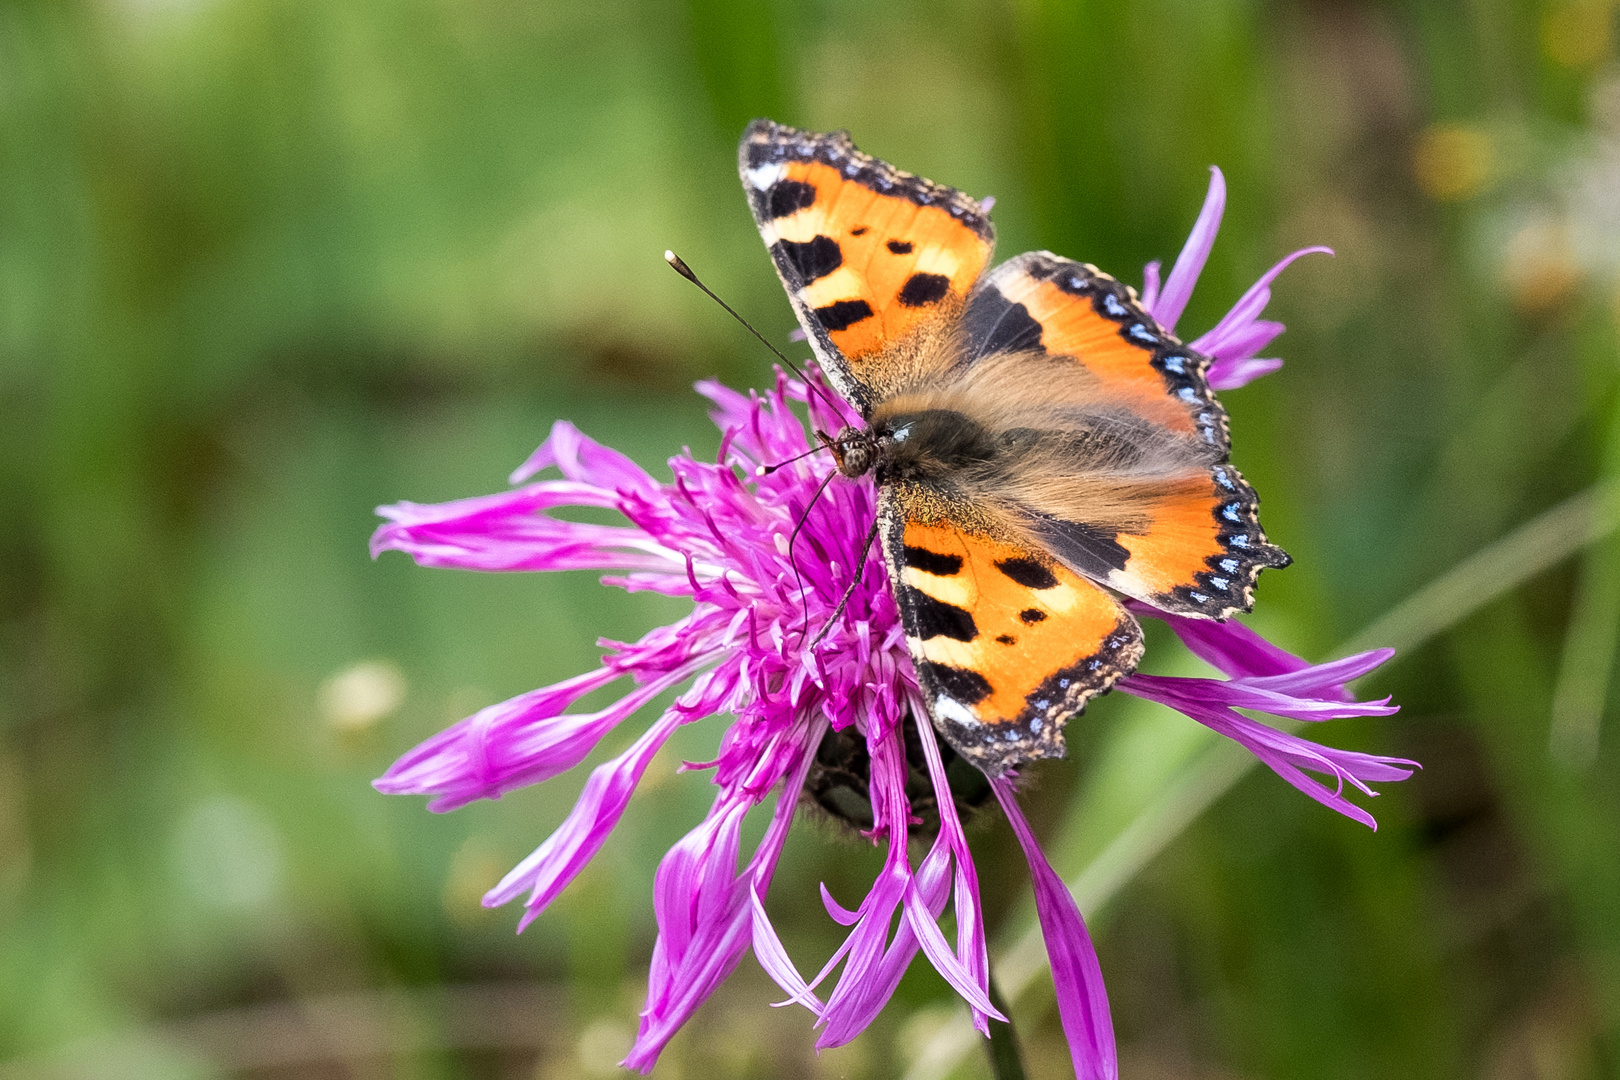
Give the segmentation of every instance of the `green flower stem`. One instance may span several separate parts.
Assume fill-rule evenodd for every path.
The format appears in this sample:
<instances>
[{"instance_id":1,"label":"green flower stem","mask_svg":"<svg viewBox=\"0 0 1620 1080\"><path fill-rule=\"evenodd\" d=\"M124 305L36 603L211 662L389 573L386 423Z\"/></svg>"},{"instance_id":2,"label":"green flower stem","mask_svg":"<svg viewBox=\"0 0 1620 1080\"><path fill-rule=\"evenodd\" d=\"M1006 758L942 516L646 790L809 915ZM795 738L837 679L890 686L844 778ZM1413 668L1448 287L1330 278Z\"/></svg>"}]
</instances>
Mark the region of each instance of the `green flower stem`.
<instances>
[{"instance_id":1,"label":"green flower stem","mask_svg":"<svg viewBox=\"0 0 1620 1080\"><path fill-rule=\"evenodd\" d=\"M1005 1023L992 1019L988 1020L989 1034L987 1049L992 1075L996 1080L1025 1080L1025 1074L1015 1030L1011 1022L1011 1013L1006 1000L1000 991L997 980L992 976L988 985L990 1003L1010 1019Z\"/></svg>"}]
</instances>

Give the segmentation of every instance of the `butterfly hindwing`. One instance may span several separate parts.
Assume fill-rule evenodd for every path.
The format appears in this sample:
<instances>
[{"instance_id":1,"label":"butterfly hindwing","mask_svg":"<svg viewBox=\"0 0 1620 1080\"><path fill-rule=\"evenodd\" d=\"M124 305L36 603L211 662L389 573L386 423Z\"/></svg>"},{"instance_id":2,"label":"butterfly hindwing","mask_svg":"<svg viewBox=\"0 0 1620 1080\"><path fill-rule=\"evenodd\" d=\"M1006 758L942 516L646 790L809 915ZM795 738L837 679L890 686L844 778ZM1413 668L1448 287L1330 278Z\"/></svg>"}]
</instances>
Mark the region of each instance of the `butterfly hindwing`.
<instances>
[{"instance_id":1,"label":"butterfly hindwing","mask_svg":"<svg viewBox=\"0 0 1620 1080\"><path fill-rule=\"evenodd\" d=\"M739 149L739 167L756 222L823 370L839 392L863 413L890 390L895 377L889 349L928 323L955 317L990 258L994 235L982 206L962 193L900 171L855 149L846 133L813 134L759 119L749 126Z\"/></svg>"},{"instance_id":2,"label":"butterfly hindwing","mask_svg":"<svg viewBox=\"0 0 1620 1080\"><path fill-rule=\"evenodd\" d=\"M1094 696L1134 669L1142 653L1141 631L1135 620L1103 589L1044 553L1010 540L992 521L953 501L947 493L908 481L883 487L879 505L880 535L911 653L934 724L957 751L993 776L1021 760L1063 756L1062 726Z\"/></svg>"},{"instance_id":3,"label":"butterfly hindwing","mask_svg":"<svg viewBox=\"0 0 1620 1080\"><path fill-rule=\"evenodd\" d=\"M1254 582L1263 568L1288 565L1287 554L1268 542L1258 522L1256 494L1229 461L1228 418L1207 384L1208 358L1186 347L1142 310L1133 291L1092 267L1038 251L1017 257L992 271L971 295L963 320L974 360L1012 351L1033 358L1067 357L1086 369L1097 395L1186 444L1187 467L1135 501L1130 522L1035 512L1029 527L1038 540L1070 566L1127 595L1178 614L1220 618L1251 608Z\"/></svg>"}]
</instances>

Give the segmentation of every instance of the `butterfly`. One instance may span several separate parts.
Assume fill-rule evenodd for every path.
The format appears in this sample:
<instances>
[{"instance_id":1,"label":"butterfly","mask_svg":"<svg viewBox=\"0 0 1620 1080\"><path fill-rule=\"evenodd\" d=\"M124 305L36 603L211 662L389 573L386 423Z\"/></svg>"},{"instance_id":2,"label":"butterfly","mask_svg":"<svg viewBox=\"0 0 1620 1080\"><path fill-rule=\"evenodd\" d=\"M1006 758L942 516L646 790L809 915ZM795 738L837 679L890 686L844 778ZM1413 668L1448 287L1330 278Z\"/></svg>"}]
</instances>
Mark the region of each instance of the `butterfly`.
<instances>
[{"instance_id":1,"label":"butterfly","mask_svg":"<svg viewBox=\"0 0 1620 1080\"><path fill-rule=\"evenodd\" d=\"M1258 525L1256 494L1230 463L1227 417L1205 379L1210 359L1188 348L1144 311L1134 290L1091 266L1041 251L1017 256L987 272L995 237L983 203L857 151L847 133L816 134L757 119L741 139L738 164L753 215L825 378L865 421L829 440L840 471L851 478L871 473L878 487L876 531L930 720L956 751L992 776L1027 760L1063 756L1065 723L1139 664L1143 632L1121 596L1182 616L1215 620L1250 610L1258 572L1290 562Z\"/></svg>"}]
</instances>

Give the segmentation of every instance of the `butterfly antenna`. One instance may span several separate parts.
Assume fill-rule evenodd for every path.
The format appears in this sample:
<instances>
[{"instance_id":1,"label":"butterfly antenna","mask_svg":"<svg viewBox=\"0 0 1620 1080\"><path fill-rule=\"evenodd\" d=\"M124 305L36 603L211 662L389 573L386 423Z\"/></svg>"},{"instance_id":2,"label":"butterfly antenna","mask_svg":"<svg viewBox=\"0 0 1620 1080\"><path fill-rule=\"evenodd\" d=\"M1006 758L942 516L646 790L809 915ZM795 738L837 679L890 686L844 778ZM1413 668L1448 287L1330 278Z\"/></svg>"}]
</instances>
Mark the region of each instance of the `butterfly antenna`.
<instances>
[{"instance_id":1,"label":"butterfly antenna","mask_svg":"<svg viewBox=\"0 0 1620 1080\"><path fill-rule=\"evenodd\" d=\"M837 623L852 595L863 579L867 561L866 556L878 532L879 524L878 518L874 518L873 524L862 546L854 578L844 592L834 610L813 639L808 642L806 649L814 648L831 630Z\"/></svg>"},{"instance_id":2,"label":"butterfly antenna","mask_svg":"<svg viewBox=\"0 0 1620 1080\"><path fill-rule=\"evenodd\" d=\"M829 449L828 445L823 444L812 448L800 454L785 460L768 465L758 465L754 471L755 477L762 477L770 475L788 465Z\"/></svg>"},{"instance_id":3,"label":"butterfly antenna","mask_svg":"<svg viewBox=\"0 0 1620 1080\"><path fill-rule=\"evenodd\" d=\"M684 261L670 249L664 252L665 261L679 274L695 285L718 304L744 327L804 382L809 391L818 395L837 414L837 405L822 392L818 386L807 377L798 365L767 339L742 316L701 281Z\"/></svg>"},{"instance_id":4,"label":"butterfly antenna","mask_svg":"<svg viewBox=\"0 0 1620 1080\"><path fill-rule=\"evenodd\" d=\"M796 588L801 598L801 608L803 619L801 630L801 641L808 636L808 606L803 602L804 590L802 578L794 554L795 545L808 519L809 513L837 472L830 472L819 484L812 498L797 522L789 538L787 556L795 574Z\"/></svg>"}]
</instances>

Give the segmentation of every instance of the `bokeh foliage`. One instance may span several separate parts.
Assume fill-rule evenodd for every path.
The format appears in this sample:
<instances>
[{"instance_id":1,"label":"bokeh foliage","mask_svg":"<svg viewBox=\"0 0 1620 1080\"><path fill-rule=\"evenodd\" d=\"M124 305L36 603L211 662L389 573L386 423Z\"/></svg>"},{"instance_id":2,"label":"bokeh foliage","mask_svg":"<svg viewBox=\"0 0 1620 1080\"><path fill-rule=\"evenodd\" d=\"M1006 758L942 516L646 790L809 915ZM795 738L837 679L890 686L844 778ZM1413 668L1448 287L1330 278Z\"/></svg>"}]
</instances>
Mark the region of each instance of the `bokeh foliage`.
<instances>
[{"instance_id":1,"label":"bokeh foliage","mask_svg":"<svg viewBox=\"0 0 1620 1080\"><path fill-rule=\"evenodd\" d=\"M660 264L670 246L777 341L793 323L735 184L734 139L752 115L853 132L864 149L971 192L996 194L1001 253L1049 247L1137 281L1144 261L1174 258L1216 163L1231 185L1227 223L1182 328L1206 328L1274 258L1311 242L1339 250L1291 268L1276 291L1284 372L1229 395L1238 464L1264 495L1267 529L1298 561L1265 577L1255 622L1289 647L1318 658L1458 561L1603 477L1620 478L1620 78L1608 1L1078 3L429 0L3 0L0 18L0 1055L9 1076L600 1076L624 1046L651 942L651 869L708 805L704 781L673 766L707 757L718 727L688 730L597 864L523 937L476 897L562 818L580 781L567 779L441 819L366 786L395 755L452 718L592 664L595 638L635 636L679 608L600 589L588 576L482 577L365 558L373 505L493 491L561 415L652 466L684 444L711 454L718 439L687 384L707 374L754 386L771 377L760 348ZM1426 771L1378 800L1376 836L1309 803L1269 774L1254 773L1148 867L1096 920L1128 1078L1588 1078L1620 1075L1620 790L1611 671L1620 612L1620 546L1608 539L1490 602L1371 681L1405 706L1391 721L1339 723L1327 740L1422 759ZM949 1004L944 984L919 968L880 1023L852 1047L813 1058L809 1027L748 962L661 1064L658 1076L897 1076ZM1073 873L1186 742L1181 720L1111 697L1074 727L1072 760L1033 771L1035 816ZM836 941L814 883L849 902L876 866L862 844L810 826L797 831L770 902L791 948L809 964ZM1016 923L1026 887L1005 831L987 822L975 836L993 915ZM1065 1075L1049 994L1020 1015L1032 1076ZM1151 665L1176 669L1176 646L1156 640Z\"/></svg>"}]
</instances>

